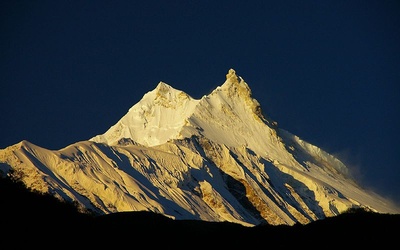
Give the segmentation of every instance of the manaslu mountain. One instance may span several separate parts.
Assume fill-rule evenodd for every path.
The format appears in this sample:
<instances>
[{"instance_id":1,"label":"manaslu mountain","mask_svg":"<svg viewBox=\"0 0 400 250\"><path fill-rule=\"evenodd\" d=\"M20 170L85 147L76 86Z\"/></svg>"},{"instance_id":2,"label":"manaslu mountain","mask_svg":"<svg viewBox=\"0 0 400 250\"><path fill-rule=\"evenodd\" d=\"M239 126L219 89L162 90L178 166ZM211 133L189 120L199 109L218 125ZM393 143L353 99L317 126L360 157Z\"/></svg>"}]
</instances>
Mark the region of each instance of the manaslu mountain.
<instances>
[{"instance_id":1,"label":"manaslu mountain","mask_svg":"<svg viewBox=\"0 0 400 250\"><path fill-rule=\"evenodd\" d=\"M400 210L382 197L358 185L347 167L334 156L279 127L277 123L264 115L258 102L253 97L248 84L231 68L223 84L198 100L181 91L161 81L155 89L147 93L114 125L103 134L95 136L88 140L80 141L59 150L49 150L27 141L23 141L0 150L0 172L2 176L10 175L21 180L30 189L50 194L64 201L71 202L98 215L104 215L130 211L146 211L164 215L175 220L198 220L212 222L231 222L250 227L263 224L282 225L307 224L311 222L338 215L350 209L359 208L380 213L400 213Z\"/></svg>"}]
</instances>

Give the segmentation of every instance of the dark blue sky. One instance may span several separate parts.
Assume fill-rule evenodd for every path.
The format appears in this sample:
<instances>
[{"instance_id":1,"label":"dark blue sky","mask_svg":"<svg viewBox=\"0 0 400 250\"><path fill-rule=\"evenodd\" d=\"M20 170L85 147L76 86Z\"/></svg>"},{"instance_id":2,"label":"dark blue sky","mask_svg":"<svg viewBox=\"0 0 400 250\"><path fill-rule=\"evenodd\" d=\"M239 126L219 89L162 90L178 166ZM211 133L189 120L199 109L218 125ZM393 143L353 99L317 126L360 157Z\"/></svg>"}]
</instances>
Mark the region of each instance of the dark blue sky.
<instances>
[{"instance_id":1,"label":"dark blue sky","mask_svg":"<svg viewBox=\"0 0 400 250\"><path fill-rule=\"evenodd\" d=\"M139 1L15 1L8 0L0 2L0 69L1 91L0 108L1 114L0 149L25 139L47 149L59 149L71 144L103 133L114 124L146 93L155 88L159 81L163 81L195 98L208 94L224 82L226 74L231 67L245 79L266 115L278 122L279 126L338 157L351 169L362 184L400 203L400 138L399 134L400 62L400 2L383 0L369 1Z\"/></svg>"}]
</instances>

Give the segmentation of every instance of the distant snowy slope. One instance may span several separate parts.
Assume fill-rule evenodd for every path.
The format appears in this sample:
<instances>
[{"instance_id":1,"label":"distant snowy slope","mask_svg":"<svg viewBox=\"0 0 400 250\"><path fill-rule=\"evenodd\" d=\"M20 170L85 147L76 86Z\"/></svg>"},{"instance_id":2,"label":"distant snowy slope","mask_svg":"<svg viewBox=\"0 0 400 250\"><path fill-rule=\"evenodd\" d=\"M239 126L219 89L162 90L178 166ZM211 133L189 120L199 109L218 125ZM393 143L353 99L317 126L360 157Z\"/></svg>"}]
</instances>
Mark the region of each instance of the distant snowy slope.
<instances>
[{"instance_id":1,"label":"distant snowy slope","mask_svg":"<svg viewBox=\"0 0 400 250\"><path fill-rule=\"evenodd\" d=\"M231 68L223 84L198 100L192 98L187 94L161 81L154 90L145 94L119 121L103 134L94 137L87 141L80 141L59 150L49 150L25 141L0 150L0 175L11 174L20 178L31 188L52 194L61 199L75 202L100 214L106 214L127 211L153 211L177 220L188 219L211 221L227 221L249 226L266 223L274 225L293 225L297 223L306 224L313 221L340 214L350 208L362 208L383 213L400 213L400 209L378 195L360 187L351 176L348 169L339 159L283 129L264 115L258 102L253 98L248 84Z\"/></svg>"}]
</instances>

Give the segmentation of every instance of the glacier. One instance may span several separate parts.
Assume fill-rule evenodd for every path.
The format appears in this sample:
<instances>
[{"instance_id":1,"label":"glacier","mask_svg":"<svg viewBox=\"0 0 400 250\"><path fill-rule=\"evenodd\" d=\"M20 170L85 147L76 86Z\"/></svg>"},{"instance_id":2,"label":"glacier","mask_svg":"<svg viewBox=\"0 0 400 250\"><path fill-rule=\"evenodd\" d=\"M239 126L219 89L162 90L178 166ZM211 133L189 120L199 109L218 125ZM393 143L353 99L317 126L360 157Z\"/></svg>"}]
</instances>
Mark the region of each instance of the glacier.
<instances>
[{"instance_id":1,"label":"glacier","mask_svg":"<svg viewBox=\"0 0 400 250\"><path fill-rule=\"evenodd\" d=\"M400 213L400 209L381 196L360 186L352 176L349 170L338 158L279 127L277 122L264 115L258 101L253 98L249 84L231 68L223 84L199 99L195 99L183 91L176 89L164 82L159 82L155 89L145 94L141 100L130 108L127 113L104 133L57 150L49 150L25 140L0 150L0 172L2 176L11 175L18 177L31 189L51 194L62 200L73 202L100 215L128 211L151 211L178 220L190 219L219 222L226 221L248 226L264 224L285 225L304 224L340 214L351 208L361 208L382 213Z\"/></svg>"}]
</instances>

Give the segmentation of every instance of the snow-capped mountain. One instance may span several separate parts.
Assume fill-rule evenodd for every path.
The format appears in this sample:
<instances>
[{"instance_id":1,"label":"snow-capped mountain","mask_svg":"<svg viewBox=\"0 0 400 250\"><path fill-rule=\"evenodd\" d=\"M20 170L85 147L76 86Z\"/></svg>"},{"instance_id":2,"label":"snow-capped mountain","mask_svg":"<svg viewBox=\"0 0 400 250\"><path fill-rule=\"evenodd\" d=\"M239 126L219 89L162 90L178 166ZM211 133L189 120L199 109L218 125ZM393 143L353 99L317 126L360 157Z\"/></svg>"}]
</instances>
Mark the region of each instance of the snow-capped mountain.
<instances>
[{"instance_id":1,"label":"snow-capped mountain","mask_svg":"<svg viewBox=\"0 0 400 250\"><path fill-rule=\"evenodd\" d=\"M22 179L27 186L35 190L52 194L61 199L74 202L99 214L107 214L125 211L151 211L178 220L190 219L209 221L227 221L249 226L267 223L273 225L292 225L296 223L306 224L310 222L340 214L350 208L362 207L381 213L400 213L400 209L378 195L362 188L354 181L347 168L339 159L283 129L278 127L277 123L264 116L257 100L253 99L249 85L231 68L223 84L209 94L197 99L162 82L149 92L122 117L119 121L103 134L67 146L59 150L49 150L25 141L0 150L0 172L4 177L7 173Z\"/></svg>"}]
</instances>

